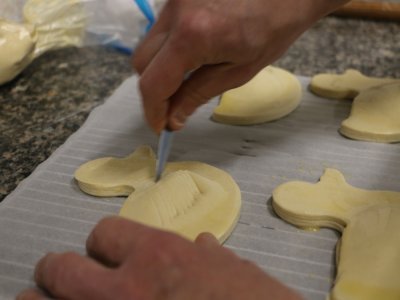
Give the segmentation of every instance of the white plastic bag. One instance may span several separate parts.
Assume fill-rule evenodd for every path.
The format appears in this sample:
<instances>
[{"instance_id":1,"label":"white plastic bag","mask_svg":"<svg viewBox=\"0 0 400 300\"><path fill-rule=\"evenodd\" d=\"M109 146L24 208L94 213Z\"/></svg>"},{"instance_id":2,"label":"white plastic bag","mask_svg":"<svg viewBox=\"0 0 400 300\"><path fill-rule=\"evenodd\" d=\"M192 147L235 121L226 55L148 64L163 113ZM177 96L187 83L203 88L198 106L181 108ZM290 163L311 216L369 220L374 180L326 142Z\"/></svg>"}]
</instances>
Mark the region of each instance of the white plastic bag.
<instances>
[{"instance_id":1,"label":"white plastic bag","mask_svg":"<svg viewBox=\"0 0 400 300\"><path fill-rule=\"evenodd\" d=\"M17 22L22 21L22 8L27 0L1 0L0 3L0 18L7 20L13 21Z\"/></svg>"},{"instance_id":2,"label":"white plastic bag","mask_svg":"<svg viewBox=\"0 0 400 300\"><path fill-rule=\"evenodd\" d=\"M107 44L127 53L131 53L145 33L149 26L149 16L143 15L143 5L149 6L150 12L155 10L153 5L162 6L165 0L141 0L0 0L0 84L10 81L16 76L33 60L47 51L68 46L79 46L91 44Z\"/></svg>"},{"instance_id":3,"label":"white plastic bag","mask_svg":"<svg viewBox=\"0 0 400 300\"><path fill-rule=\"evenodd\" d=\"M109 44L132 51L146 32L149 21L139 8L140 2L149 4L156 16L157 11L167 0L66 0L62 1L56 0L0 0L0 19L19 22L25 22L23 11L28 2L30 7L35 6L40 6L43 13L47 11L46 15L50 15L55 13L55 16L60 13L60 4L63 3L66 8L73 2L77 4L79 3L83 6L86 16L86 22L85 29L89 38L84 41L84 44Z\"/></svg>"}]
</instances>

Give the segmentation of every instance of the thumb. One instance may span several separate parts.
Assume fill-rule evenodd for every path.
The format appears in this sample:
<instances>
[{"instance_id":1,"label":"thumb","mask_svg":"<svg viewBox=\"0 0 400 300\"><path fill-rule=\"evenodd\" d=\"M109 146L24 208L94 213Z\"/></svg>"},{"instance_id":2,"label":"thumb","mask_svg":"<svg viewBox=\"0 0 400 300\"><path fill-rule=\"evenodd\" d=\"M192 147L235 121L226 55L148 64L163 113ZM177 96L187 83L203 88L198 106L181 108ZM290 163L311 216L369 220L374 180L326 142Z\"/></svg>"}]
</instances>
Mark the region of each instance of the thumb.
<instances>
[{"instance_id":1,"label":"thumb","mask_svg":"<svg viewBox=\"0 0 400 300\"><path fill-rule=\"evenodd\" d=\"M259 70L251 66L238 66L232 67L232 64L224 63L226 64L210 65L203 66L192 73L189 77L170 98L170 104L168 115L168 126L173 130L178 130L183 127L187 119L197 108L206 103L212 98L228 90L242 85L253 77Z\"/></svg>"}]
</instances>

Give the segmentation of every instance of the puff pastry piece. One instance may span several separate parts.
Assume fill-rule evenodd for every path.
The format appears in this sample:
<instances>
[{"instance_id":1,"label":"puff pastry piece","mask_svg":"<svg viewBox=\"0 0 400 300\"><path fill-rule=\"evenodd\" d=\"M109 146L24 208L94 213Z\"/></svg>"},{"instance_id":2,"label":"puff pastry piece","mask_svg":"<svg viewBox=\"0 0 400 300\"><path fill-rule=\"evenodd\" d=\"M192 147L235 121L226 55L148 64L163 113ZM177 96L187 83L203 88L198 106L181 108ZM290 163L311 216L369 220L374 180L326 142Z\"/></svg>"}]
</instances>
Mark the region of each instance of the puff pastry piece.
<instances>
[{"instance_id":1,"label":"puff pastry piece","mask_svg":"<svg viewBox=\"0 0 400 300\"><path fill-rule=\"evenodd\" d=\"M275 120L283 117L289 114L296 109L300 102L302 93L301 86L297 78L292 74L282 69L269 66L260 71L255 77L243 86L225 92L222 96L219 104L213 111L212 119L218 122L235 125L249 125L258 124Z\"/></svg>"},{"instance_id":2,"label":"puff pastry piece","mask_svg":"<svg viewBox=\"0 0 400 300\"><path fill-rule=\"evenodd\" d=\"M358 140L389 143L400 142L400 81L399 83L389 84L369 89L361 92L354 100L349 118L343 121L341 125L340 132L347 137Z\"/></svg>"},{"instance_id":3,"label":"puff pastry piece","mask_svg":"<svg viewBox=\"0 0 400 300\"><path fill-rule=\"evenodd\" d=\"M358 95L362 91L367 89L385 84L396 82L400 82L400 80L392 78L385 78L369 77L364 75L358 71L353 69L348 69L342 74L329 74L327 73L315 75L312 79L309 88L316 95L323 97L335 99L352 99Z\"/></svg>"},{"instance_id":4,"label":"puff pastry piece","mask_svg":"<svg viewBox=\"0 0 400 300\"><path fill-rule=\"evenodd\" d=\"M76 171L75 176L80 188L86 193L97 196L129 196L120 211L121 216L158 228L175 232L193 241L202 232L210 232L222 243L229 235L238 221L241 204L241 196L239 188L230 175L221 170L206 164L198 162L176 162L167 164L162 179L158 182L154 183L156 158L149 147L142 146L129 156L121 159L111 157L94 160L84 164Z\"/></svg>"},{"instance_id":5,"label":"puff pastry piece","mask_svg":"<svg viewBox=\"0 0 400 300\"><path fill-rule=\"evenodd\" d=\"M318 183L314 184L297 181L286 183L279 186L273 191L273 207L278 215L290 223L303 228L311 228L328 227L343 232L341 240L337 246L337 271L336 280L329 299L334 300L373 300L380 299L391 300L400 299L400 235L398 231L400 224L400 193L388 191L369 191L350 186L339 171L332 169L327 169Z\"/></svg>"}]
</instances>

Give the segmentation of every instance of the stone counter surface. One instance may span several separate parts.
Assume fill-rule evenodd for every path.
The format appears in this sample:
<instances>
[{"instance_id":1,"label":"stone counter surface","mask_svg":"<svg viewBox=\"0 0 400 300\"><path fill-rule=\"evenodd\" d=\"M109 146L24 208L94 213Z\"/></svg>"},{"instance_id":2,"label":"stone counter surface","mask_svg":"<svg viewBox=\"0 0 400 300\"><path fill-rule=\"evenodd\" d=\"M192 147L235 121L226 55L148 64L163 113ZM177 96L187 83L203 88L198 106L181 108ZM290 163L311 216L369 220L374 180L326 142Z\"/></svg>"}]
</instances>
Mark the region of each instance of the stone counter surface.
<instances>
[{"instance_id":1,"label":"stone counter surface","mask_svg":"<svg viewBox=\"0 0 400 300\"><path fill-rule=\"evenodd\" d=\"M132 74L129 57L116 51L99 46L79 49L65 49L46 54L37 60L12 82L0 88L0 201L6 196L26 177L73 133L81 126L92 109L103 102L124 80ZM348 68L355 68L370 76L390 76L400 78L400 23L344 19L330 17L322 20L300 38L275 65L288 69L296 74L310 76L322 72L341 72Z\"/></svg>"}]
</instances>

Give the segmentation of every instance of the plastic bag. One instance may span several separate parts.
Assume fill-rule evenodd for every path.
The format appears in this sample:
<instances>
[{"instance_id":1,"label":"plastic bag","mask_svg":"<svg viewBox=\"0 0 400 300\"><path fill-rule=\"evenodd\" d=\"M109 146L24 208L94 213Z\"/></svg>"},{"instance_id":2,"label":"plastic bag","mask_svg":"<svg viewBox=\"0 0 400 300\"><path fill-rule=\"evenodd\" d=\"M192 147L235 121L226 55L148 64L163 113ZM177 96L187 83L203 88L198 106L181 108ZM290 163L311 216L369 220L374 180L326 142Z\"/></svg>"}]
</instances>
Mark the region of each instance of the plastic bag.
<instances>
[{"instance_id":1,"label":"plastic bag","mask_svg":"<svg viewBox=\"0 0 400 300\"><path fill-rule=\"evenodd\" d=\"M164 1L160 0L157 1L149 0L96 0L86 4L86 7L89 12L89 23L87 27L87 31L98 39L96 43L105 44L109 44L121 50L129 53L133 50L146 33L154 20L149 19L154 18L157 10L156 7L160 7ZM143 14L145 13L139 8L147 5L153 12L153 16Z\"/></svg>"},{"instance_id":2,"label":"plastic bag","mask_svg":"<svg viewBox=\"0 0 400 300\"><path fill-rule=\"evenodd\" d=\"M108 44L121 46L132 51L149 28L149 15L145 16L141 7L148 6L153 13L153 19L167 0L63 0L0 0L0 19L18 22L22 22L26 21L23 13L26 6L33 7L41 7L36 9L47 15L72 14L66 11L72 4L76 5L78 4L82 5L86 18L85 30L88 34L86 39L83 42L84 45L103 44Z\"/></svg>"},{"instance_id":3,"label":"plastic bag","mask_svg":"<svg viewBox=\"0 0 400 300\"><path fill-rule=\"evenodd\" d=\"M1 0L0 3L0 18L11 21L18 22L22 20L22 9L26 1L27 0Z\"/></svg>"},{"instance_id":4,"label":"plastic bag","mask_svg":"<svg viewBox=\"0 0 400 300\"><path fill-rule=\"evenodd\" d=\"M0 84L10 81L16 76L33 60L47 51L68 46L77 46L99 44L108 44L126 53L131 53L154 21L155 13L151 16L156 7L161 7L166 0L35 0L1 0L0 5Z\"/></svg>"}]
</instances>

